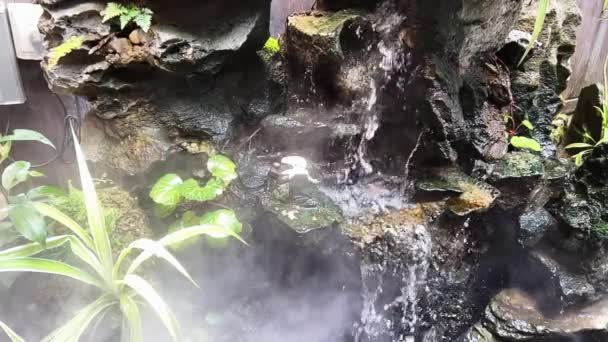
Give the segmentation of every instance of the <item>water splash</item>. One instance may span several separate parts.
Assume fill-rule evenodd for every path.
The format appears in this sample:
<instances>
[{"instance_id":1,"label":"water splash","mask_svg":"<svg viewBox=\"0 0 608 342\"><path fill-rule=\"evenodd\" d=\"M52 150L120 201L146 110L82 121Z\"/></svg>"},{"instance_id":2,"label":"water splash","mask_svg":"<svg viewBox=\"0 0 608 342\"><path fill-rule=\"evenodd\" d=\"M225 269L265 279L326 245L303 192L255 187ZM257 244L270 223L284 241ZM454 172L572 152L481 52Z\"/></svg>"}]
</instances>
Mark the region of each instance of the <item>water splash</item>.
<instances>
[{"instance_id":1,"label":"water splash","mask_svg":"<svg viewBox=\"0 0 608 342\"><path fill-rule=\"evenodd\" d=\"M361 322L355 327L355 342L408 342L413 341L420 318L417 311L421 289L425 289L425 283L430 262L432 244L430 235L425 226L419 225L408 225L393 229L387 230L383 238L366 247L366 253L363 257L361 268L363 288L363 308L361 314Z\"/></svg>"}]
</instances>

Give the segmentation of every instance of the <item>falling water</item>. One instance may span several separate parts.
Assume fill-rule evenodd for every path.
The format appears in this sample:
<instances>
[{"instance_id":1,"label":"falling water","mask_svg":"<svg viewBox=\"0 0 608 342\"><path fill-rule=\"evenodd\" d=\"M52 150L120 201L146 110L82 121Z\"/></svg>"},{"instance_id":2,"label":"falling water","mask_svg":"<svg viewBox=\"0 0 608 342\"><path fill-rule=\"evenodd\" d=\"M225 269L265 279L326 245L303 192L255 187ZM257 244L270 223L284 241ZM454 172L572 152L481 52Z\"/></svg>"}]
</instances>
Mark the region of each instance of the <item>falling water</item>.
<instances>
[{"instance_id":1,"label":"falling water","mask_svg":"<svg viewBox=\"0 0 608 342\"><path fill-rule=\"evenodd\" d=\"M420 294L420 289L424 289L431 252L431 239L426 227L420 225L400 226L399 231L391 230L387 231L383 241L374 242L375 246L369 249L372 254L364 256L361 265L361 269L363 288L363 308L361 314L361 323L356 327L355 342L408 342L413 341L419 321L417 310ZM392 293L397 295L393 298L385 298ZM393 288L396 284L400 284L397 289Z\"/></svg>"}]
</instances>

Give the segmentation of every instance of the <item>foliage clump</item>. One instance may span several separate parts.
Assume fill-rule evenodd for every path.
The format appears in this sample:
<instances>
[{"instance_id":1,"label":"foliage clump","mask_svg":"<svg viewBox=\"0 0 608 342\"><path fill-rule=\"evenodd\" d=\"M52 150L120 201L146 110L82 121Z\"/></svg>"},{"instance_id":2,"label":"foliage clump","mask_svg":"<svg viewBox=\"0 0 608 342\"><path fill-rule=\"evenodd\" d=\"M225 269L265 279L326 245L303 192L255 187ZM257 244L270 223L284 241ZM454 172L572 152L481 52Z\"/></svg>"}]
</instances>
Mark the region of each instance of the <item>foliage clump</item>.
<instances>
[{"instance_id":1,"label":"foliage clump","mask_svg":"<svg viewBox=\"0 0 608 342\"><path fill-rule=\"evenodd\" d=\"M280 50L280 44L278 39L273 37L269 37L265 44L263 48L265 52L271 55L273 55L279 52Z\"/></svg>"},{"instance_id":2,"label":"foliage clump","mask_svg":"<svg viewBox=\"0 0 608 342\"><path fill-rule=\"evenodd\" d=\"M125 28L131 21L145 32L149 31L152 21L153 11L148 8L143 7L139 7L133 4L125 5L113 2L109 2L104 11L102 22L106 22L113 19L118 18L121 30Z\"/></svg>"},{"instance_id":3,"label":"foliage clump","mask_svg":"<svg viewBox=\"0 0 608 342\"><path fill-rule=\"evenodd\" d=\"M510 124L510 127L507 131L507 133L510 138L510 144L515 148L540 152L542 149L541 145L535 139L518 135L521 133L521 129L524 128L529 131L532 131L534 128L533 124L527 119L523 120L519 125L516 124L514 119L508 112L503 116L505 124Z\"/></svg>"}]
</instances>

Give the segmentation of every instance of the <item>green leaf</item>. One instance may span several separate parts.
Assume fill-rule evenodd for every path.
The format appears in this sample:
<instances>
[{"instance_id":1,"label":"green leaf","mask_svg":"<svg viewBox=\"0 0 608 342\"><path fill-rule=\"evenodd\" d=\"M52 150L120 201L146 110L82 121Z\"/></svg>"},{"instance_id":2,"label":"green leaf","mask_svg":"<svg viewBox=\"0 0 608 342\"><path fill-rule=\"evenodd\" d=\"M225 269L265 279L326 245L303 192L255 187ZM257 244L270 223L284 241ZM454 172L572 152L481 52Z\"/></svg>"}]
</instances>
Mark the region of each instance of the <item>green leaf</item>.
<instances>
[{"instance_id":1,"label":"green leaf","mask_svg":"<svg viewBox=\"0 0 608 342\"><path fill-rule=\"evenodd\" d=\"M48 61L48 67L52 69L56 66L60 59L66 56L71 53L75 50L79 49L83 44L85 40L85 36L77 36L75 37L71 37L66 40L58 46L50 50Z\"/></svg>"},{"instance_id":2,"label":"green leaf","mask_svg":"<svg viewBox=\"0 0 608 342\"><path fill-rule=\"evenodd\" d=\"M518 63L518 65L521 65L539 37L544 25L545 20L549 2L549 0L539 0L539 5L537 13L533 31L531 37L531 39L522 57Z\"/></svg>"},{"instance_id":3,"label":"green leaf","mask_svg":"<svg viewBox=\"0 0 608 342\"><path fill-rule=\"evenodd\" d=\"M47 236L46 225L43 218L31 203L26 202L21 204L11 205L8 211L8 216L18 232L28 240L37 242L44 246Z\"/></svg>"},{"instance_id":4,"label":"green leaf","mask_svg":"<svg viewBox=\"0 0 608 342\"><path fill-rule=\"evenodd\" d=\"M31 203L35 209L41 214L50 218L56 221L64 226L74 233L90 250L95 250L95 245L88 232L77 223L68 216L57 209L45 203L39 202Z\"/></svg>"},{"instance_id":5,"label":"green leaf","mask_svg":"<svg viewBox=\"0 0 608 342\"><path fill-rule=\"evenodd\" d=\"M527 119L522 121L522 125L525 127L529 130L533 130L534 128L533 124L528 120Z\"/></svg>"},{"instance_id":6,"label":"green leaf","mask_svg":"<svg viewBox=\"0 0 608 342\"><path fill-rule=\"evenodd\" d=\"M82 282L91 285L104 289L103 284L96 278L82 270L61 262L39 258L17 258L15 259L0 259L0 272L28 272L52 274L68 277Z\"/></svg>"},{"instance_id":7,"label":"green leaf","mask_svg":"<svg viewBox=\"0 0 608 342\"><path fill-rule=\"evenodd\" d=\"M513 136L510 141L513 146L520 149L527 149L533 151L540 152L542 149L541 145L535 140L530 138L518 136Z\"/></svg>"},{"instance_id":8,"label":"green leaf","mask_svg":"<svg viewBox=\"0 0 608 342\"><path fill-rule=\"evenodd\" d=\"M237 178L236 169L236 165L228 158L224 156L219 154L214 155L210 156L207 162L207 167L213 176L221 180L226 184L229 184L233 180Z\"/></svg>"},{"instance_id":9,"label":"green leaf","mask_svg":"<svg viewBox=\"0 0 608 342\"><path fill-rule=\"evenodd\" d=\"M113 263L112 251L103 213L103 210L98 199L93 181L87 166L86 161L77 138L72 127L72 133L82 188L89 226L95 247L96 253L101 261L103 268L107 271L105 281L110 282Z\"/></svg>"},{"instance_id":10,"label":"green leaf","mask_svg":"<svg viewBox=\"0 0 608 342\"><path fill-rule=\"evenodd\" d=\"M192 179L190 179L183 183L179 188L180 193L185 199L195 201L200 201L202 202L212 200L223 193L225 186L224 182L216 178L211 178L204 187L200 187L196 181Z\"/></svg>"},{"instance_id":11,"label":"green leaf","mask_svg":"<svg viewBox=\"0 0 608 342\"><path fill-rule=\"evenodd\" d=\"M208 213L202 216L200 220L200 224L207 224L221 226L225 227L231 230L235 233L238 234L242 232L242 223L238 219L234 211L227 209L221 209Z\"/></svg>"},{"instance_id":12,"label":"green leaf","mask_svg":"<svg viewBox=\"0 0 608 342\"><path fill-rule=\"evenodd\" d=\"M29 190L26 195L28 199L32 200L42 198L67 196L67 193L61 189L53 186L42 186L36 187Z\"/></svg>"},{"instance_id":13,"label":"green leaf","mask_svg":"<svg viewBox=\"0 0 608 342\"><path fill-rule=\"evenodd\" d=\"M29 168L30 170L31 165L29 162L23 161L16 161L11 164L4 169L2 176L2 186L7 190L11 189L18 184L25 181L27 179Z\"/></svg>"},{"instance_id":14,"label":"green leaf","mask_svg":"<svg viewBox=\"0 0 608 342\"><path fill-rule=\"evenodd\" d=\"M167 305L160 296L148 282L139 276L132 274L128 274L122 282L131 288L148 303L153 310L158 316L167 329L173 341L177 342L181 341L181 335L178 323L175 317Z\"/></svg>"},{"instance_id":15,"label":"green leaf","mask_svg":"<svg viewBox=\"0 0 608 342\"><path fill-rule=\"evenodd\" d=\"M148 32L151 26L153 13L151 10L147 8L142 8L137 14L134 18L133 20L137 26L139 26L144 32Z\"/></svg>"},{"instance_id":16,"label":"green leaf","mask_svg":"<svg viewBox=\"0 0 608 342\"><path fill-rule=\"evenodd\" d=\"M280 50L280 44L278 39L273 37L269 37L265 44L263 48L266 52L272 55L277 54Z\"/></svg>"},{"instance_id":17,"label":"green leaf","mask_svg":"<svg viewBox=\"0 0 608 342\"><path fill-rule=\"evenodd\" d=\"M173 246L200 236L205 235L217 238L233 237L247 245L247 243L236 233L229 227L220 226L218 225L204 224L201 225L185 228L172 232L163 237L158 241L164 246Z\"/></svg>"},{"instance_id":18,"label":"green leaf","mask_svg":"<svg viewBox=\"0 0 608 342\"><path fill-rule=\"evenodd\" d=\"M142 239L135 241L129 245L128 249L138 249L142 250L142 253L138 255L129 267L126 274L133 274L143 262L153 256L157 257L166 261L171 265L195 286L198 287L198 285L191 277L184 267L179 262L161 243L147 239Z\"/></svg>"},{"instance_id":19,"label":"green leaf","mask_svg":"<svg viewBox=\"0 0 608 342\"><path fill-rule=\"evenodd\" d=\"M121 340L125 342L143 342L143 337L142 328L140 311L135 301L128 296L121 296L120 302L121 308L123 315L123 319L122 336Z\"/></svg>"},{"instance_id":20,"label":"green leaf","mask_svg":"<svg viewBox=\"0 0 608 342\"><path fill-rule=\"evenodd\" d=\"M28 172L28 176L34 178L36 178L45 177L44 173L35 170L31 170Z\"/></svg>"},{"instance_id":21,"label":"green leaf","mask_svg":"<svg viewBox=\"0 0 608 342\"><path fill-rule=\"evenodd\" d=\"M5 136L0 137L0 142L24 141L36 141L47 145L55 148L52 142L42 134L36 131L25 129L15 129L11 135Z\"/></svg>"},{"instance_id":22,"label":"green leaf","mask_svg":"<svg viewBox=\"0 0 608 342\"><path fill-rule=\"evenodd\" d=\"M113 2L109 2L106 6L106 7L103 13L104 15L102 21L103 22L107 22L107 21L119 16L124 13L126 9L123 5Z\"/></svg>"},{"instance_id":23,"label":"green leaf","mask_svg":"<svg viewBox=\"0 0 608 342\"><path fill-rule=\"evenodd\" d=\"M25 340L14 332L11 328L7 326L4 322L0 321L0 327L10 339L11 341L12 342L25 342Z\"/></svg>"},{"instance_id":24,"label":"green leaf","mask_svg":"<svg viewBox=\"0 0 608 342\"><path fill-rule=\"evenodd\" d=\"M83 334L94 319L112 306L118 303L113 294L105 294L98 298L97 300L78 311L76 315L66 323L45 337L41 342L55 342L78 341Z\"/></svg>"},{"instance_id":25,"label":"green leaf","mask_svg":"<svg viewBox=\"0 0 608 342\"><path fill-rule=\"evenodd\" d=\"M582 165L584 160L583 159L585 155L591 153L591 151L593 150L590 149L580 152L573 156L573 157L575 160L575 164L577 167Z\"/></svg>"},{"instance_id":26,"label":"green leaf","mask_svg":"<svg viewBox=\"0 0 608 342\"><path fill-rule=\"evenodd\" d=\"M133 9L133 6L126 10L128 11L121 15L119 19L120 21L120 25L121 29L124 29L137 15L137 8Z\"/></svg>"},{"instance_id":27,"label":"green leaf","mask_svg":"<svg viewBox=\"0 0 608 342\"><path fill-rule=\"evenodd\" d=\"M565 147L566 149L583 148L592 148L595 146L587 143L573 143L571 144L570 144Z\"/></svg>"},{"instance_id":28,"label":"green leaf","mask_svg":"<svg viewBox=\"0 0 608 342\"><path fill-rule=\"evenodd\" d=\"M183 183L182 179L176 174L166 174L157 181L152 188L150 192L150 196L154 202L166 206L177 206L181 200L181 195L179 190L179 186Z\"/></svg>"}]
</instances>

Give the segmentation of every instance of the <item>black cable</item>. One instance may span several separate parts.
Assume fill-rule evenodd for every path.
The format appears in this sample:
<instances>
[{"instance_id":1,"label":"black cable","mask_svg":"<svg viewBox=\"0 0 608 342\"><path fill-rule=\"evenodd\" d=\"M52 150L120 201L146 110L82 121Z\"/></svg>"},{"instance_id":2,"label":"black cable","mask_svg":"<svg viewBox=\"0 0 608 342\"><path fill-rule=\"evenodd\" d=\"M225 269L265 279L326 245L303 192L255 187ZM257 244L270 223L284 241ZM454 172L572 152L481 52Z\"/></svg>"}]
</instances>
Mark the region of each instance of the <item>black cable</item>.
<instances>
[{"instance_id":1,"label":"black cable","mask_svg":"<svg viewBox=\"0 0 608 342\"><path fill-rule=\"evenodd\" d=\"M66 156L66 152L70 151L74 154L73 143L73 137L70 130L73 128L77 139L81 141L81 121L78 116L80 111L78 102L76 102L76 108L77 114L75 115L69 114L67 108L59 95L53 93L64 112L64 129L62 142L56 154L50 159L42 163L30 165L33 168L37 168L46 166L52 163L61 157L62 162L69 164L74 163L74 156L69 159ZM6 130L8 131L9 127L8 120ZM9 157L9 160L13 161L15 160Z\"/></svg>"}]
</instances>

